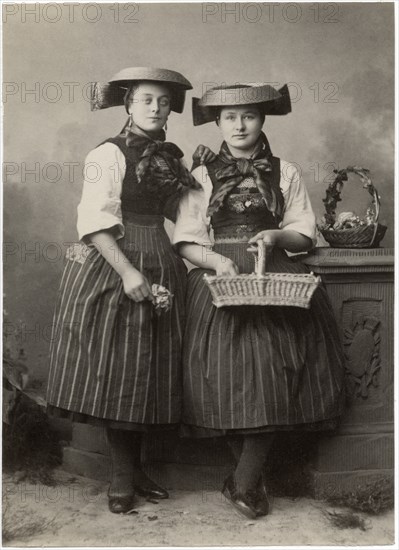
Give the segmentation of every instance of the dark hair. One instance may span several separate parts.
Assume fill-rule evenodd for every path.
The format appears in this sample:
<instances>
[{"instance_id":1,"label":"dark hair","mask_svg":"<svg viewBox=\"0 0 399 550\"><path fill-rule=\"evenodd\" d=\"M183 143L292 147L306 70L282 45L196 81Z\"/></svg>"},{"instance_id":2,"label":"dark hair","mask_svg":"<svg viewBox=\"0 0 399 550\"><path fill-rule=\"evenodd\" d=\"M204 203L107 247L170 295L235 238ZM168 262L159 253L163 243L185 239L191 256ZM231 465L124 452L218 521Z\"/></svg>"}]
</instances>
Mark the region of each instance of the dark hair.
<instances>
[{"instance_id":1,"label":"dark hair","mask_svg":"<svg viewBox=\"0 0 399 550\"><path fill-rule=\"evenodd\" d=\"M126 111L129 113L129 108L132 102L132 99L134 94L137 90L139 86L139 82L136 82L128 88L125 94L123 99Z\"/></svg>"}]
</instances>

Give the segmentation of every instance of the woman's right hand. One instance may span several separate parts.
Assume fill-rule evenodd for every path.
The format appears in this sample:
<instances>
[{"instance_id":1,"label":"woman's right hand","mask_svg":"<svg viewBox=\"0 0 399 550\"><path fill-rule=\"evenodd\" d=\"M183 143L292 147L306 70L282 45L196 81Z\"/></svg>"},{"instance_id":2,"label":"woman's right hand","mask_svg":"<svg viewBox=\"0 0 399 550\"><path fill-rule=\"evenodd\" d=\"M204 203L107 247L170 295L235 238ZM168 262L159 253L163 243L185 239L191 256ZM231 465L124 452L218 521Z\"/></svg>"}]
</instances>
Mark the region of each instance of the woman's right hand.
<instances>
[{"instance_id":1,"label":"woman's right hand","mask_svg":"<svg viewBox=\"0 0 399 550\"><path fill-rule=\"evenodd\" d=\"M131 268L123 274L122 279L125 294L131 299L136 302L140 302L146 300L153 300L153 296L150 285L146 277L139 271L133 268Z\"/></svg>"},{"instance_id":2,"label":"woman's right hand","mask_svg":"<svg viewBox=\"0 0 399 550\"><path fill-rule=\"evenodd\" d=\"M239 274L239 270L237 266L231 259L224 256L219 256L216 263L215 267L216 275L221 276L221 275L228 276L234 276Z\"/></svg>"}]
</instances>

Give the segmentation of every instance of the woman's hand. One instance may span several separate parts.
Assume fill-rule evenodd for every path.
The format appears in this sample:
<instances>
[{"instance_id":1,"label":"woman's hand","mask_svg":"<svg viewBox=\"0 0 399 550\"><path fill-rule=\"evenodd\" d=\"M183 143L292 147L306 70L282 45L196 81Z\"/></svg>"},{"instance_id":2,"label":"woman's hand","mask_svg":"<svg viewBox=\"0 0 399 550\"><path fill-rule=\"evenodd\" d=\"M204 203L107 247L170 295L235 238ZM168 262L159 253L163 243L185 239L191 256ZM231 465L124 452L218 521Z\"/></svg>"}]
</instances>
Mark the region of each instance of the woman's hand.
<instances>
[{"instance_id":1,"label":"woman's hand","mask_svg":"<svg viewBox=\"0 0 399 550\"><path fill-rule=\"evenodd\" d=\"M265 246L265 250L266 254L269 254L277 243L278 241L278 237L280 230L265 230L260 232L250 239L248 242L250 246L246 251L257 254L258 252L258 241L263 241Z\"/></svg>"},{"instance_id":2,"label":"woman's hand","mask_svg":"<svg viewBox=\"0 0 399 550\"><path fill-rule=\"evenodd\" d=\"M138 303L147 299L152 301L153 297L151 287L146 277L139 271L132 267L123 274L122 279L125 294L131 299Z\"/></svg>"},{"instance_id":3,"label":"woman's hand","mask_svg":"<svg viewBox=\"0 0 399 550\"><path fill-rule=\"evenodd\" d=\"M270 248L278 245L278 238L281 230L265 230L260 232L253 237L249 240L249 244L256 245L257 241L261 240L265 243L266 247Z\"/></svg>"},{"instance_id":4,"label":"woman's hand","mask_svg":"<svg viewBox=\"0 0 399 550\"><path fill-rule=\"evenodd\" d=\"M215 271L217 275L222 275L233 276L239 274L239 270L236 264L231 259L221 255L214 251L208 246L199 245L195 243L184 242L179 245L178 251L181 256L196 266L205 269Z\"/></svg>"},{"instance_id":5,"label":"woman's hand","mask_svg":"<svg viewBox=\"0 0 399 550\"><path fill-rule=\"evenodd\" d=\"M199 162L201 165L205 165L215 160L216 159L216 155L211 149L206 146L202 145L199 145L195 151L193 155L193 161L195 162Z\"/></svg>"},{"instance_id":6,"label":"woman's hand","mask_svg":"<svg viewBox=\"0 0 399 550\"><path fill-rule=\"evenodd\" d=\"M256 245L257 240L263 240L267 249L271 249L276 246L276 247L281 248L294 253L309 251L313 246L312 239L294 230L283 229L285 230L277 229L269 230L262 231L249 240L249 245ZM253 247L248 250L253 252Z\"/></svg>"},{"instance_id":7,"label":"woman's hand","mask_svg":"<svg viewBox=\"0 0 399 550\"><path fill-rule=\"evenodd\" d=\"M231 259L224 256L219 256L215 264L214 268L216 272L216 275L221 276L221 275L228 276L234 276L240 273L237 266Z\"/></svg>"}]
</instances>

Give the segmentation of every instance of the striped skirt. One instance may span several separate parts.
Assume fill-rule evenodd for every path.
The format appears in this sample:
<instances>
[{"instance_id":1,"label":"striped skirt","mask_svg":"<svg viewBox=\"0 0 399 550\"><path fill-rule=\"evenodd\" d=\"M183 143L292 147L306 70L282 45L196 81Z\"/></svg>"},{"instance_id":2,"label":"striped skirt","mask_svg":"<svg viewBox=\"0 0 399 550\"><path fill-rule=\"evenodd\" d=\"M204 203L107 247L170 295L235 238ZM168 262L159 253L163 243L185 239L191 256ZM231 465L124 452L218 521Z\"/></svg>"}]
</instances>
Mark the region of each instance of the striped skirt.
<instances>
[{"instance_id":1,"label":"striped skirt","mask_svg":"<svg viewBox=\"0 0 399 550\"><path fill-rule=\"evenodd\" d=\"M125 295L121 278L93 245L87 246L80 243L70 250L63 274L55 312L53 334L50 352L50 365L47 398L49 411L70 411L72 419L104 419L126 424L149 425L172 424L180 422L182 401L181 364L182 328L184 324L184 298L186 279L186 266L174 251L163 226L163 218L159 216L136 216L125 220L125 236L117 243L130 262L148 278L149 282L163 285L174 294L172 310L157 316L150 301L136 303Z\"/></svg>"},{"instance_id":2,"label":"striped skirt","mask_svg":"<svg viewBox=\"0 0 399 550\"><path fill-rule=\"evenodd\" d=\"M241 432L282 430L297 427L322 429L335 426L344 404L344 354L331 304L324 288L318 288L313 297L310 310L288 307L247 306L214 308L209 290L202 279L207 270L195 269L189 273L186 307L187 319L183 353L184 398L183 435L212 436L225 434L232 430ZM247 252L248 243L217 243L214 251L232 259L238 265L240 272L253 272L253 255ZM268 259L268 272L308 272L305 265L290 260L284 251L275 249Z\"/></svg>"}]
</instances>

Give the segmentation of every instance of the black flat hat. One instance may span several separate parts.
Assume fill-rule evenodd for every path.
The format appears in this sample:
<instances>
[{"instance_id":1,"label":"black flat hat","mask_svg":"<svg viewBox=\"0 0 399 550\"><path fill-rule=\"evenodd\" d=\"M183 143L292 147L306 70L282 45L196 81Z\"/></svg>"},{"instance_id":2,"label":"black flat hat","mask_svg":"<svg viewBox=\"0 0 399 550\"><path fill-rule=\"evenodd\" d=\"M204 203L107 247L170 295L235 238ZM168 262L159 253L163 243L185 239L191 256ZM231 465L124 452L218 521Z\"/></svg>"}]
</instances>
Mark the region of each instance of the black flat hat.
<instances>
[{"instance_id":1,"label":"black flat hat","mask_svg":"<svg viewBox=\"0 0 399 550\"><path fill-rule=\"evenodd\" d=\"M144 81L151 81L166 84L172 93L171 104L171 109L179 114L183 112L186 90L192 89L191 83L182 75L178 72L166 69L147 67L134 67L121 70L106 83L94 82L91 87L91 111L124 105L124 99L126 92L135 82Z\"/></svg>"},{"instance_id":2,"label":"black flat hat","mask_svg":"<svg viewBox=\"0 0 399 550\"><path fill-rule=\"evenodd\" d=\"M264 115L284 115L291 112L291 104L288 86L286 84L278 90L271 86L266 84L260 85L235 84L226 86L215 87L207 90L201 98L193 98L192 107L194 127L200 125L216 120L216 117L221 107L251 105L256 104Z\"/></svg>"}]
</instances>

